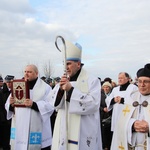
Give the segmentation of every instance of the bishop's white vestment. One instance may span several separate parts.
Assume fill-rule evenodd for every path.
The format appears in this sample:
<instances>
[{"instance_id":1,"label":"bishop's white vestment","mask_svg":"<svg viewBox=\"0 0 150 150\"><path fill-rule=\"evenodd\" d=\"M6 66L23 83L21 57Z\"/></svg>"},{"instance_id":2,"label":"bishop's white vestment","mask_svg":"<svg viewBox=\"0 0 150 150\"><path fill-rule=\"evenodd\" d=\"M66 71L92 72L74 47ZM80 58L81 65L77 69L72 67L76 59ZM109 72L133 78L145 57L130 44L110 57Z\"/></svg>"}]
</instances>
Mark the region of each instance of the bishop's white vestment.
<instances>
[{"instance_id":1,"label":"bishop's white vestment","mask_svg":"<svg viewBox=\"0 0 150 150\"><path fill-rule=\"evenodd\" d=\"M133 91L137 91L137 89L138 89L136 85L132 84L129 84L126 90L122 91L120 91L120 86L118 86L114 88L113 89L110 95L108 97L107 95L106 102L108 110L111 110L113 108L112 118L111 125L111 131L114 131L115 126L119 115L120 113L120 111L123 106L123 104L119 103L121 104L116 103L113 105L111 105L111 100L116 97L119 96L123 98L124 98L128 95L130 95Z\"/></svg>"},{"instance_id":2,"label":"bishop's white vestment","mask_svg":"<svg viewBox=\"0 0 150 150\"><path fill-rule=\"evenodd\" d=\"M55 123L54 131L53 135L52 150L66 150L66 146L68 150L102 150L101 136L100 123L99 111L100 103L100 94L101 88L99 79L95 77L87 75L87 73L85 70L81 69L81 71L77 79L77 81L71 81L72 86L74 87L73 91L71 95L70 102L67 102L67 118L69 119L66 119L66 110L64 97L62 98L60 103L56 108L58 112ZM55 102L58 90L59 90L59 85L57 85L53 90L53 94L51 95ZM67 123L67 128L66 125L66 121Z\"/></svg>"},{"instance_id":3,"label":"bishop's white vestment","mask_svg":"<svg viewBox=\"0 0 150 150\"><path fill-rule=\"evenodd\" d=\"M150 150L150 140L149 133L133 132L132 129L133 123L137 120L144 120L148 122L149 124L149 131L150 129L150 95L146 96L141 95L138 91L137 92L131 93L131 95L127 97L126 98L126 102L124 106L121 111L121 113L116 124L114 132L112 141L111 150L118 150L116 149L123 150ZM148 102L148 106L146 107L144 107L141 105L144 100ZM133 106L133 102L134 102L137 101L140 105L139 105L135 107Z\"/></svg>"},{"instance_id":4,"label":"bishop's white vestment","mask_svg":"<svg viewBox=\"0 0 150 150\"><path fill-rule=\"evenodd\" d=\"M39 110L39 112L27 107L15 107L14 112L10 111L9 108L10 104L9 103L9 97L5 106L5 107L7 111L7 119L8 119L12 118L11 137L11 149L14 150L41 150L41 148L46 147L51 145L52 141L52 137L50 121L50 117L54 110L54 108L50 103L50 97L51 87L43 81L42 80L38 78L32 90L30 90L30 99L34 101L37 105Z\"/></svg>"}]
</instances>

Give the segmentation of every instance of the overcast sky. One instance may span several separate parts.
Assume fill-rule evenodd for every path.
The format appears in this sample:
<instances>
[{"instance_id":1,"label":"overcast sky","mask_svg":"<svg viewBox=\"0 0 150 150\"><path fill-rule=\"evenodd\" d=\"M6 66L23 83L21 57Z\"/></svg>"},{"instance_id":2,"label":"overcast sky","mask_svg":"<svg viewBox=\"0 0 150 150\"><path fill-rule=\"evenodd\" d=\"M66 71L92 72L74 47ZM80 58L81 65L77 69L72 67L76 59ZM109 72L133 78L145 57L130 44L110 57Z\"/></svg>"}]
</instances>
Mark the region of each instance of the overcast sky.
<instances>
[{"instance_id":1,"label":"overcast sky","mask_svg":"<svg viewBox=\"0 0 150 150\"><path fill-rule=\"evenodd\" d=\"M17 78L21 78L23 75L23 70L26 65L30 63L36 64L40 71L40 75L43 76L43 66L49 62L52 66L53 72L52 76L59 76L63 73L62 54L55 48L55 39L57 35L60 35L74 43L77 42L82 46L82 61L85 65L85 68L91 73L101 78L102 80L106 77L110 77L116 81L117 79L118 73L124 71L129 73L134 80L137 70L145 65L145 64L150 62L150 1L148 0L0 0L0 54L1 58L0 69L0 73L4 77L7 75L13 75Z\"/></svg>"}]
</instances>

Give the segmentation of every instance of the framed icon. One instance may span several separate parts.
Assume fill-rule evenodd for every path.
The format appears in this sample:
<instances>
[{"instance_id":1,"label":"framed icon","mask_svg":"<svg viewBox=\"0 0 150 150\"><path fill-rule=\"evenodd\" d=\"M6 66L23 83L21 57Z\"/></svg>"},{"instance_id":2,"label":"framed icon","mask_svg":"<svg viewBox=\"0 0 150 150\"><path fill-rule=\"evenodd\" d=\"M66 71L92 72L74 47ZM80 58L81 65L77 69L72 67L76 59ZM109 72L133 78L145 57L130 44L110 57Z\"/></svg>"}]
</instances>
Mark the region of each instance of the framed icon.
<instances>
[{"instance_id":1,"label":"framed icon","mask_svg":"<svg viewBox=\"0 0 150 150\"><path fill-rule=\"evenodd\" d=\"M25 99L30 98L29 91L29 83L23 79L16 79L12 81L11 89L12 91L12 95L15 100L14 106L17 107L25 107L24 103Z\"/></svg>"}]
</instances>

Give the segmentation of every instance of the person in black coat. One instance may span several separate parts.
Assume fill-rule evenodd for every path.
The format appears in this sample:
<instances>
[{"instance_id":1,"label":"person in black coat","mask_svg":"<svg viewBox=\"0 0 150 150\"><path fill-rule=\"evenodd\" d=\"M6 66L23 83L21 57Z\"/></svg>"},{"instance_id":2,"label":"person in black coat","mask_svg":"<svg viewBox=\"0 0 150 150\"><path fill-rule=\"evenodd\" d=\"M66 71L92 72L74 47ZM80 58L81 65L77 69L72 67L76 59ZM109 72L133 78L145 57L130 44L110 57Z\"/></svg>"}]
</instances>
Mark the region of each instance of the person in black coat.
<instances>
[{"instance_id":1,"label":"person in black coat","mask_svg":"<svg viewBox=\"0 0 150 150\"><path fill-rule=\"evenodd\" d=\"M112 110L110 111L108 111L105 101L106 97L111 93L111 89L112 87L110 83L108 82L104 82L102 86L101 97L100 112L101 121L101 125L102 141L103 149L106 150L110 150L111 143L112 137L111 126L111 122Z\"/></svg>"},{"instance_id":2,"label":"person in black coat","mask_svg":"<svg viewBox=\"0 0 150 150\"><path fill-rule=\"evenodd\" d=\"M2 90L3 84L3 79L0 75L0 90Z\"/></svg>"},{"instance_id":3,"label":"person in black coat","mask_svg":"<svg viewBox=\"0 0 150 150\"><path fill-rule=\"evenodd\" d=\"M6 76L5 79L5 84L4 82L3 87L1 91L0 92L0 144L3 150L10 150L10 134L11 124L11 120L7 120L6 115L7 117L7 113L5 109L5 104L7 100L7 99L11 92L10 93L11 80L15 77L13 76Z\"/></svg>"}]
</instances>

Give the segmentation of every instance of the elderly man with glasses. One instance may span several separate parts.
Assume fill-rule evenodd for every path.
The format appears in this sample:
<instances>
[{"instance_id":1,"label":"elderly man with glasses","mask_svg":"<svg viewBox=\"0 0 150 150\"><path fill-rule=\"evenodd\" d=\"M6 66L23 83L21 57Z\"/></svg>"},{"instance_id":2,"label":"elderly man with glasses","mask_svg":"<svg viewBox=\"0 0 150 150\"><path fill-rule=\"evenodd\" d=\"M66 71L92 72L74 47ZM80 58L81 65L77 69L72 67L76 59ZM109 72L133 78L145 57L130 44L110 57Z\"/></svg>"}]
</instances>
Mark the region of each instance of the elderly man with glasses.
<instances>
[{"instance_id":1,"label":"elderly man with glasses","mask_svg":"<svg viewBox=\"0 0 150 150\"><path fill-rule=\"evenodd\" d=\"M129 96L125 102L126 102L122 110L120 111L122 112L116 125L116 126L113 137L111 148L111 150L119 149L124 150L149 150L150 148L150 132L149 128L150 122L150 64L146 64L144 68L142 68L137 71L138 85L138 91L134 92Z\"/></svg>"}]
</instances>

